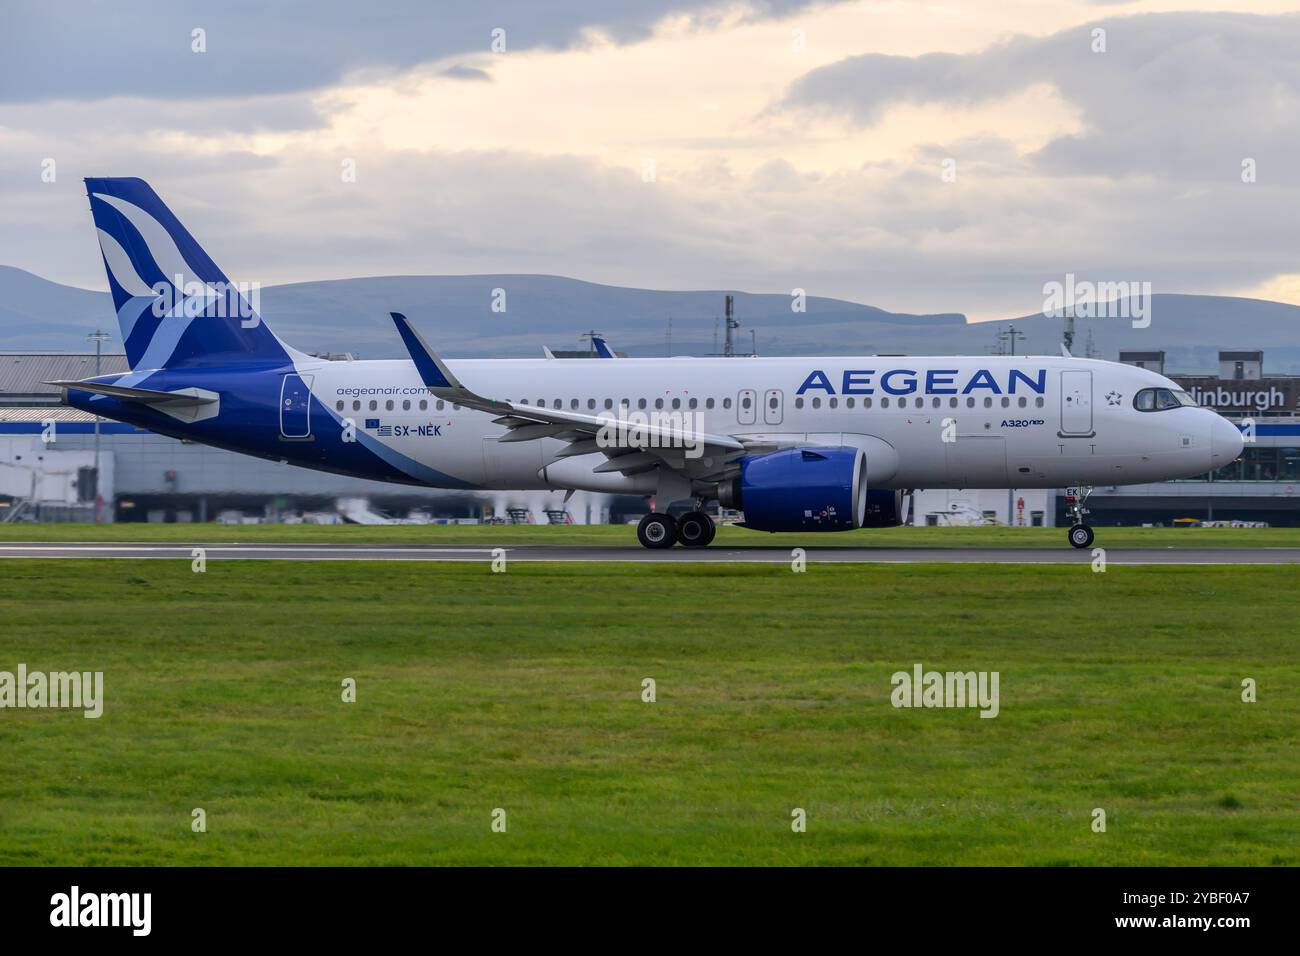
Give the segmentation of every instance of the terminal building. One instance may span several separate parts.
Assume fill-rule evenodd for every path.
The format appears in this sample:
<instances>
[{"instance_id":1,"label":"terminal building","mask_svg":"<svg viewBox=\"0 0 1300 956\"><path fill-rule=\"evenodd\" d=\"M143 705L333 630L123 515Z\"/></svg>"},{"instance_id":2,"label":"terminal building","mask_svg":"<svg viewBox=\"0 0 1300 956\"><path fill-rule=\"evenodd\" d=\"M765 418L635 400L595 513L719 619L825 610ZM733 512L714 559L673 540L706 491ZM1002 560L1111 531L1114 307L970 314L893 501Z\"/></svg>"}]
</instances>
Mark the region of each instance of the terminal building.
<instances>
[{"instance_id":1,"label":"terminal building","mask_svg":"<svg viewBox=\"0 0 1300 956\"><path fill-rule=\"evenodd\" d=\"M162 436L62 406L60 390L43 382L94 376L127 371L122 354L0 354L0 521L343 521L379 523L396 519L599 523L633 521L647 509L642 498L579 493L565 504L563 493L458 492L361 480L279 464ZM1181 481L1097 488L1088 503L1092 525L1169 524L1181 521L1248 521L1300 527L1300 376L1268 375L1261 351L1221 351L1216 374L1184 374L1166 369L1164 352L1121 352L1119 360L1169 375L1198 401L1240 424L1248 440L1242 458L1217 472ZM920 490L912 497L911 522L918 525L999 524L1028 527L1067 524L1062 489L991 489L987 490Z\"/></svg>"},{"instance_id":2,"label":"terminal building","mask_svg":"<svg viewBox=\"0 0 1300 956\"><path fill-rule=\"evenodd\" d=\"M1165 369L1164 352L1121 352L1118 360L1165 374L1181 385L1199 404L1213 409L1240 425L1247 443L1240 459L1215 472L1183 480L1145 485L1097 488L1088 503L1093 524L1171 523L1182 519L1256 521L1278 526L1300 526L1300 376L1267 375L1263 351L1220 351L1217 374L1183 374ZM1063 504L1057 513L1064 515Z\"/></svg>"}]
</instances>

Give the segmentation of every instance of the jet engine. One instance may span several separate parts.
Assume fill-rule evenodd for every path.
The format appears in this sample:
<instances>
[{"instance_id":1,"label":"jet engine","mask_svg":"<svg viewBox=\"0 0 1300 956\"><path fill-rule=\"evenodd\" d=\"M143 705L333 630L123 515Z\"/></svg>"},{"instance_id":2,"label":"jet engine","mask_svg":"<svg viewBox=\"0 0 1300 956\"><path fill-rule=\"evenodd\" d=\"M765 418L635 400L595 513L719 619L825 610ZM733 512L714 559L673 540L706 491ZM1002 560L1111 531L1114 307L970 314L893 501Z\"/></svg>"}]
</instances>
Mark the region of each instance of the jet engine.
<instances>
[{"instance_id":1,"label":"jet engine","mask_svg":"<svg viewBox=\"0 0 1300 956\"><path fill-rule=\"evenodd\" d=\"M831 531L850 530L865 526L882 527L887 519L895 525L901 518L901 494L890 491L869 492L866 486L866 456L861 449L843 446L789 449L740 459L740 476L719 485L718 496L722 506L744 511L744 527L762 531Z\"/></svg>"}]
</instances>

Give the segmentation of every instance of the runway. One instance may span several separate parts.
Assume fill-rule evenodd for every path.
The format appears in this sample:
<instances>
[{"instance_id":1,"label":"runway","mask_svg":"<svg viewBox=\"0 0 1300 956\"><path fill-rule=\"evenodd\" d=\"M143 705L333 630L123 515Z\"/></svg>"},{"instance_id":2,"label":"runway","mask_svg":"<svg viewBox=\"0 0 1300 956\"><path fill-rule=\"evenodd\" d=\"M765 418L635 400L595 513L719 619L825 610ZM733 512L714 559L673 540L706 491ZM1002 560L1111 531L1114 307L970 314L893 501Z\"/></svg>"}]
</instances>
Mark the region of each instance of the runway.
<instances>
[{"instance_id":1,"label":"runway","mask_svg":"<svg viewBox=\"0 0 1300 956\"><path fill-rule=\"evenodd\" d=\"M489 546L351 545L315 544L182 544L95 542L17 542L0 544L0 559L120 559L193 560L195 548L202 548L206 560L333 561L491 562L499 550ZM805 549L807 563L923 564L936 563L1050 564L1092 564L1092 551L1061 548L985 548L817 547ZM508 561L622 563L734 563L789 564L793 558L790 548L767 547L648 550L636 547L514 545L499 548ZM1300 565L1300 548L1117 548L1105 550L1106 565Z\"/></svg>"}]
</instances>

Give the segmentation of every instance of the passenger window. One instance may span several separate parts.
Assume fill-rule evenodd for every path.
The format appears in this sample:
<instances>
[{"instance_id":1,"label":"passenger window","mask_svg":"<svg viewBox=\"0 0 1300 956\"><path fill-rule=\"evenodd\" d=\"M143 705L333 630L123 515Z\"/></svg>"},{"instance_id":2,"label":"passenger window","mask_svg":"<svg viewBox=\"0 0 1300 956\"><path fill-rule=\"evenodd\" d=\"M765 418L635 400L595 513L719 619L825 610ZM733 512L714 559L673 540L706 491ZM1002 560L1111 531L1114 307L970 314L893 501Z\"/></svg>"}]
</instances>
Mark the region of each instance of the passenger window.
<instances>
[{"instance_id":1,"label":"passenger window","mask_svg":"<svg viewBox=\"0 0 1300 956\"><path fill-rule=\"evenodd\" d=\"M1001 407L1006 408L1010 406L1010 399L1005 396L1001 400Z\"/></svg>"},{"instance_id":2,"label":"passenger window","mask_svg":"<svg viewBox=\"0 0 1300 956\"><path fill-rule=\"evenodd\" d=\"M681 400L678 398L673 398L672 401L672 408L675 410L680 409L681 405Z\"/></svg>"},{"instance_id":3,"label":"passenger window","mask_svg":"<svg viewBox=\"0 0 1300 956\"><path fill-rule=\"evenodd\" d=\"M660 410L664 407L664 403L662 398L655 399L655 408Z\"/></svg>"},{"instance_id":4,"label":"passenger window","mask_svg":"<svg viewBox=\"0 0 1300 956\"><path fill-rule=\"evenodd\" d=\"M715 404L715 400L712 398L707 398L705 406L707 410L712 410Z\"/></svg>"},{"instance_id":5,"label":"passenger window","mask_svg":"<svg viewBox=\"0 0 1300 956\"><path fill-rule=\"evenodd\" d=\"M378 404L376 400L369 400L369 410L374 411L378 409Z\"/></svg>"},{"instance_id":6,"label":"passenger window","mask_svg":"<svg viewBox=\"0 0 1300 956\"><path fill-rule=\"evenodd\" d=\"M984 402L984 408L992 408L992 397L985 397Z\"/></svg>"},{"instance_id":7,"label":"passenger window","mask_svg":"<svg viewBox=\"0 0 1300 956\"><path fill-rule=\"evenodd\" d=\"M604 410L611 410L613 407L613 400L607 397L604 401Z\"/></svg>"},{"instance_id":8,"label":"passenger window","mask_svg":"<svg viewBox=\"0 0 1300 956\"><path fill-rule=\"evenodd\" d=\"M436 410L441 411L444 409L445 405L444 401L438 400L436 404ZM527 404L526 401L522 404Z\"/></svg>"},{"instance_id":9,"label":"passenger window","mask_svg":"<svg viewBox=\"0 0 1300 956\"><path fill-rule=\"evenodd\" d=\"M698 407L698 400L692 397L689 401L689 408L693 410ZM772 406L775 407L775 401Z\"/></svg>"},{"instance_id":10,"label":"passenger window","mask_svg":"<svg viewBox=\"0 0 1300 956\"><path fill-rule=\"evenodd\" d=\"M867 409L871 408L872 404L872 400L869 396L863 399L863 408Z\"/></svg>"},{"instance_id":11,"label":"passenger window","mask_svg":"<svg viewBox=\"0 0 1300 956\"><path fill-rule=\"evenodd\" d=\"M795 401L795 405L796 409L802 409L804 406L804 399L801 397L797 397Z\"/></svg>"},{"instance_id":12,"label":"passenger window","mask_svg":"<svg viewBox=\"0 0 1300 956\"><path fill-rule=\"evenodd\" d=\"M423 411L427 410L428 406L428 401L422 399L419 403L419 410Z\"/></svg>"},{"instance_id":13,"label":"passenger window","mask_svg":"<svg viewBox=\"0 0 1300 956\"><path fill-rule=\"evenodd\" d=\"M358 412L361 408L361 402L354 400L353 403L353 410Z\"/></svg>"},{"instance_id":14,"label":"passenger window","mask_svg":"<svg viewBox=\"0 0 1300 956\"><path fill-rule=\"evenodd\" d=\"M850 409L854 408L855 404L855 399L852 397L848 397L845 402L846 408Z\"/></svg>"},{"instance_id":15,"label":"passenger window","mask_svg":"<svg viewBox=\"0 0 1300 956\"><path fill-rule=\"evenodd\" d=\"M883 397L881 400L881 408L888 408L890 405L889 398Z\"/></svg>"},{"instance_id":16,"label":"passenger window","mask_svg":"<svg viewBox=\"0 0 1300 956\"><path fill-rule=\"evenodd\" d=\"M742 399L742 408L746 410L750 409L752 405L752 401L750 397L747 396ZM815 407L817 407L819 401L814 400Z\"/></svg>"},{"instance_id":17,"label":"passenger window","mask_svg":"<svg viewBox=\"0 0 1300 956\"><path fill-rule=\"evenodd\" d=\"M411 404L410 400L404 400L402 407L404 411L409 411L411 408Z\"/></svg>"},{"instance_id":18,"label":"passenger window","mask_svg":"<svg viewBox=\"0 0 1300 956\"><path fill-rule=\"evenodd\" d=\"M819 409L821 406L821 401L820 397L814 397L812 400L812 407L815 409ZM748 407L748 399L746 399L746 407Z\"/></svg>"},{"instance_id":19,"label":"passenger window","mask_svg":"<svg viewBox=\"0 0 1300 956\"><path fill-rule=\"evenodd\" d=\"M732 406L732 400L728 397L723 399L723 409L730 409Z\"/></svg>"},{"instance_id":20,"label":"passenger window","mask_svg":"<svg viewBox=\"0 0 1300 956\"><path fill-rule=\"evenodd\" d=\"M341 412L344 408L344 403L341 399L340 401L336 402L336 410Z\"/></svg>"}]
</instances>

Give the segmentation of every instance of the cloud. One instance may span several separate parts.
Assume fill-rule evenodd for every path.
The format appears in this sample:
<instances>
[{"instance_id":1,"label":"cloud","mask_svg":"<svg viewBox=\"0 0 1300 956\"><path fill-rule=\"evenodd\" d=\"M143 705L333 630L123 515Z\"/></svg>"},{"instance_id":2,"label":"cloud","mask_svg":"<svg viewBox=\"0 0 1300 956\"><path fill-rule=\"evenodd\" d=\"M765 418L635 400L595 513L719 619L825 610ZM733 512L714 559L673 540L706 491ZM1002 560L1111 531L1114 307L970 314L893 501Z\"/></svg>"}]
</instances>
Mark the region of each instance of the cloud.
<instances>
[{"instance_id":1,"label":"cloud","mask_svg":"<svg viewBox=\"0 0 1300 956\"><path fill-rule=\"evenodd\" d=\"M1253 159L1272 181L1300 182L1300 173L1292 159L1300 148L1300 125L1293 121L1300 107L1300 15L1261 16L1205 13L1170 13L1110 19L1066 29L1044 37L1015 37L971 54L932 53L913 57L861 54L812 71L793 84L779 107L832 112L863 126L875 125L889 109L908 104L937 104L974 109L1044 82L1055 87L1066 101L1080 108L1084 131L1049 141L1032 159L1037 169L1054 174L1098 176L1144 175L1162 178L1239 180L1244 159Z\"/></svg>"},{"instance_id":2,"label":"cloud","mask_svg":"<svg viewBox=\"0 0 1300 956\"><path fill-rule=\"evenodd\" d=\"M1290 168L1295 67L1280 52L1295 47L1295 19L1182 14L1105 20L1107 53L1091 53L1091 24L993 43L976 52L841 57L845 45L789 89L778 110L755 117L787 81L816 61L792 56L784 22L736 30L734 18L685 32L665 28L634 48L603 45L496 61L490 53L461 54L390 76L384 55L368 61L378 74L311 93L210 94L201 90L153 99L87 86L73 98L9 104L0 117L0 260L63 281L103 287L102 267L79 178L88 175L138 175L148 179L232 277L265 283L379 274L546 273L639 287L745 289L842 297L901 311L1021 316L1040 307L1042 284L1072 271L1082 279L1152 281L1156 291L1215 292L1267 287L1272 276L1295 272L1292 250L1300 244L1300 189ZM831 7L809 22L812 40L860 20L862 9ZM457 65L490 71L492 83L439 77ZM603 5L564 4L572 20L599 19ZM1240 157L1258 159L1259 183L1240 182ZM58 181L42 182L42 159L57 158ZM691 73L691 64L722 62L718 75ZM694 4L697 17L723 16L720 5ZM658 160L656 182L642 181L646 157ZM356 162L357 182L340 178L343 158ZM955 182L941 177L946 160L954 160Z\"/></svg>"},{"instance_id":3,"label":"cloud","mask_svg":"<svg viewBox=\"0 0 1300 956\"><path fill-rule=\"evenodd\" d=\"M442 71L439 75L447 78L472 81L491 81L491 75L484 70L462 64L457 64Z\"/></svg>"},{"instance_id":4,"label":"cloud","mask_svg":"<svg viewBox=\"0 0 1300 956\"><path fill-rule=\"evenodd\" d=\"M722 0L547 0L487 0L483 2L385 0L381 8L367 9L350 0L281 0L269 4L213 3L208 0L136 0L117 4L94 0L5 0L6 12L0 36L0 102L123 96L166 98L246 96L308 91L330 85L359 70L398 70L460 54L488 51L496 30L502 30L506 50L561 49L580 44L592 29L624 44L643 39L667 16L690 16L705 25L734 12L736 4ZM808 6L840 0L750 0L741 7L748 18L779 17ZM195 52L195 31L200 29L205 52Z\"/></svg>"},{"instance_id":5,"label":"cloud","mask_svg":"<svg viewBox=\"0 0 1300 956\"><path fill-rule=\"evenodd\" d=\"M999 164L1006 158L984 142L986 159L961 165L957 183L944 184L937 165L868 166L821 177L800 176L777 162L745 176L711 166L683 172L677 180L645 183L635 171L573 156L543 157L513 151L370 151L357 154L357 182L343 183L335 154L296 148L280 156L167 161L138 156L131 160L233 278L264 283L359 275L514 273L562 274L598 282L652 288L729 288L788 293L795 288L913 312L965 311L977 316L1025 314L1040 307L1042 284L1071 270L1082 278L1152 280L1157 292L1249 289L1292 267L1300 204L1296 193L1236 193L1226 189L1178 203L1176 187L1129 181L1070 191L1049 177L1016 175ZM5 203L12 227L0 233L0 259L57 278L102 288L102 269L79 182L82 159L70 157L57 184L35 187ZM0 182L13 172L0 164Z\"/></svg>"}]
</instances>

